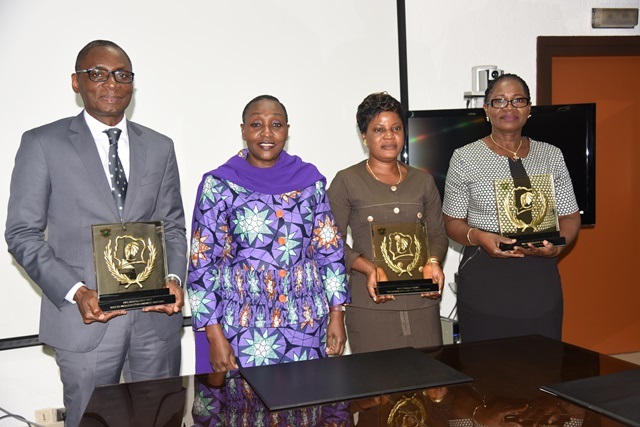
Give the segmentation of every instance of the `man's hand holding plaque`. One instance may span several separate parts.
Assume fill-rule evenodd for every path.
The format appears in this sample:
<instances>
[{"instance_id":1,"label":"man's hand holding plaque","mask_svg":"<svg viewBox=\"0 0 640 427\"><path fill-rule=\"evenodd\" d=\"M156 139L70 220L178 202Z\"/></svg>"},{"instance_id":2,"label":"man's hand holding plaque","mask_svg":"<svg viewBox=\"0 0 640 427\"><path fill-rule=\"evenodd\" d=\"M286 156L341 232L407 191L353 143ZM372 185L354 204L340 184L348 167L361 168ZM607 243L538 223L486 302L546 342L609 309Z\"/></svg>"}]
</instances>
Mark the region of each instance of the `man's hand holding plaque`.
<instances>
[{"instance_id":1,"label":"man's hand holding plaque","mask_svg":"<svg viewBox=\"0 0 640 427\"><path fill-rule=\"evenodd\" d=\"M143 308L147 311L163 312L167 314L172 314L180 310L184 304L183 292L176 280L167 280L167 266L165 254L164 228L161 222L137 222L131 223L100 224L92 226L98 305L102 311L117 311Z\"/></svg>"},{"instance_id":2,"label":"man's hand holding plaque","mask_svg":"<svg viewBox=\"0 0 640 427\"><path fill-rule=\"evenodd\" d=\"M166 281L165 287L169 289L169 293L175 297L175 302L170 304L157 305L144 307L142 309L143 312L160 312L165 314L170 315L177 313L181 311L184 304L184 292L180 285L178 281L171 279Z\"/></svg>"},{"instance_id":3,"label":"man's hand holding plaque","mask_svg":"<svg viewBox=\"0 0 640 427\"><path fill-rule=\"evenodd\" d=\"M103 312L99 305L98 293L95 290L82 286L75 292L74 299L81 314L84 324L90 324L94 322L100 322L105 323L115 317L126 314L126 310L122 310Z\"/></svg>"}]
</instances>

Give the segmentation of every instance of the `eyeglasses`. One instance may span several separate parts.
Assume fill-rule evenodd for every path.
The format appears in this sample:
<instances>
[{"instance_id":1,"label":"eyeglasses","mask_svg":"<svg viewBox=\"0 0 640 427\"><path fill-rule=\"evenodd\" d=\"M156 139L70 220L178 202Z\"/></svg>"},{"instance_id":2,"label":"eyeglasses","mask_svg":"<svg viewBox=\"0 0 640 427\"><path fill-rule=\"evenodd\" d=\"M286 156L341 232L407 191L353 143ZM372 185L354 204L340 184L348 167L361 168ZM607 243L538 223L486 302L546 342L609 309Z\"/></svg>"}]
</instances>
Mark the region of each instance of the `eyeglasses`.
<instances>
[{"instance_id":1,"label":"eyeglasses","mask_svg":"<svg viewBox=\"0 0 640 427\"><path fill-rule=\"evenodd\" d=\"M510 104L515 108L522 108L528 106L531 98L517 98L509 100L502 98L497 98L490 100L490 105L494 108L501 109L505 108Z\"/></svg>"},{"instance_id":2,"label":"eyeglasses","mask_svg":"<svg viewBox=\"0 0 640 427\"><path fill-rule=\"evenodd\" d=\"M118 70L112 71L100 68L92 68L88 69L82 70L77 70L76 73L86 73L91 81L96 82L106 82L111 74L113 74L115 81L119 83L126 84L131 84L134 79L134 73L129 71Z\"/></svg>"}]
</instances>

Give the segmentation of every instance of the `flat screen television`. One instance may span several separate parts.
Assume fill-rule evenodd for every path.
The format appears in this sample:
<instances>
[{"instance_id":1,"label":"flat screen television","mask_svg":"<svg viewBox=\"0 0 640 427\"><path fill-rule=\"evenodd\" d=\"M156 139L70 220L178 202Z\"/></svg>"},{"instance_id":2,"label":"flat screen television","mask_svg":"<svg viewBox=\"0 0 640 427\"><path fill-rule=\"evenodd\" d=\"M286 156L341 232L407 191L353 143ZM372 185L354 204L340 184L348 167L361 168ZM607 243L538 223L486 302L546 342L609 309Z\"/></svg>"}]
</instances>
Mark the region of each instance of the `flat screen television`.
<instances>
[{"instance_id":1,"label":"flat screen television","mask_svg":"<svg viewBox=\"0 0 640 427\"><path fill-rule=\"evenodd\" d=\"M596 105L592 103L544 106L532 106L532 114L523 130L523 135L534 139L552 144L561 149L571 177L581 215L583 226L594 226L596 221L595 202L595 123ZM452 153L456 149L490 134L490 125L486 122L483 108L464 109L409 111L407 121L408 141L403 152L403 159L413 166L429 172L434 178L441 195L443 196L446 175Z\"/></svg>"}]
</instances>

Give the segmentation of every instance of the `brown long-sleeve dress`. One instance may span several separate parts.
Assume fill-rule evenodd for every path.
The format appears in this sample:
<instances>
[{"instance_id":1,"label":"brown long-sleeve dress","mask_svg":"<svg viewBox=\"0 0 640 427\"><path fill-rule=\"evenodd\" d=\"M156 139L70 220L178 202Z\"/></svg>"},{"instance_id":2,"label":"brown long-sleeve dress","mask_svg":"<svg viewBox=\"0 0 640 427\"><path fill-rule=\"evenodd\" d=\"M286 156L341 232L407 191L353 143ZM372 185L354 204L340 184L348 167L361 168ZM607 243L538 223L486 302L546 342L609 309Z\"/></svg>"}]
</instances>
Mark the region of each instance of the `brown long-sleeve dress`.
<instances>
[{"instance_id":1,"label":"brown long-sleeve dress","mask_svg":"<svg viewBox=\"0 0 640 427\"><path fill-rule=\"evenodd\" d=\"M373 262L373 252L371 238L371 225L380 222L415 222L420 218L426 223L430 255L444 259L449 244L443 221L440 196L431 175L404 164L408 172L403 181L394 187L375 180L366 170L365 160L339 172L333 180L327 193L337 225L341 233L346 236L349 227L353 241L351 246L345 245L346 268L350 275L352 304L347 307L346 322L351 351L357 353L409 346L418 348L442 344L439 308L439 301L421 297L417 295L400 295L393 301L377 305L368 294L365 275L352 269L353 262L361 255Z\"/></svg>"}]
</instances>

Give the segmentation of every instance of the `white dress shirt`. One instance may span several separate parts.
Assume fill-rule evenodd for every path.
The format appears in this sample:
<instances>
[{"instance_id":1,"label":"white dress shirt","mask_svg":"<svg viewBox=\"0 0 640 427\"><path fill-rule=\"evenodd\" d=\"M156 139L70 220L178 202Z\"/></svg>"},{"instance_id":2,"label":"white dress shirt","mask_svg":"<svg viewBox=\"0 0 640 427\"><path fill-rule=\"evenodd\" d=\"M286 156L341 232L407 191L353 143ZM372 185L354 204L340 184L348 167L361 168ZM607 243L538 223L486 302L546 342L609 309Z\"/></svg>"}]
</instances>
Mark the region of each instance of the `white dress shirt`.
<instances>
[{"instance_id":1,"label":"white dress shirt","mask_svg":"<svg viewBox=\"0 0 640 427\"><path fill-rule=\"evenodd\" d=\"M122 131L118 140L118 154L126 177L129 177L130 156L129 147L128 130L125 116L116 126L107 126L93 117L84 110L84 116L85 120L94 139L105 172L105 176L111 187L111 180L108 162L108 155L110 143L107 135L104 131L111 128L117 128ZM84 283L78 281L65 296L66 300L74 304L76 303L73 299L77 291Z\"/></svg>"}]
</instances>

